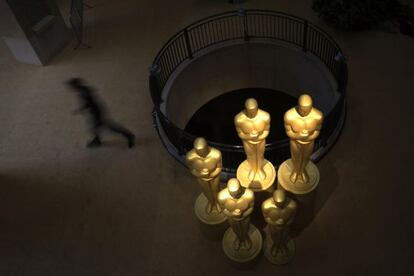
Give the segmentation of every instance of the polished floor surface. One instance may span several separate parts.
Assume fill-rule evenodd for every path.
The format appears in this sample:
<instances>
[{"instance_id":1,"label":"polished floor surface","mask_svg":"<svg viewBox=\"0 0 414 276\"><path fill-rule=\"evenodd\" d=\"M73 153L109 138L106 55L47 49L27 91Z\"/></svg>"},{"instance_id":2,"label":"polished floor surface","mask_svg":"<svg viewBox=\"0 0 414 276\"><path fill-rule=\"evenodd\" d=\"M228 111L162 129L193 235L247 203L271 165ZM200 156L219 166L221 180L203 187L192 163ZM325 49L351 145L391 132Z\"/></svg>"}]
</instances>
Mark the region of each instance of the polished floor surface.
<instances>
[{"instance_id":1,"label":"polished floor surface","mask_svg":"<svg viewBox=\"0 0 414 276\"><path fill-rule=\"evenodd\" d=\"M200 190L191 174L167 154L153 128L151 113L152 105L148 90L148 69L158 50L176 31L197 19L234 8L224 0L183 0L179 1L143 0L90 0L96 7L86 12L87 40L92 49L73 51L72 44L48 66L41 67L17 63L4 44L0 45L0 275L262 275L412 275L413 224L412 220L413 170L413 125L414 80L413 75L414 39L400 34L375 31L352 33L335 32L319 20L311 8L311 0L291 0L287 1L247 0L246 8L274 9L298 15L322 26L339 42L349 61L348 117L341 138L333 149L318 164L321 176L314 220L296 239L296 257L288 266L274 267L262 257L253 269L241 271L229 265L222 251L220 241L209 240L200 229L193 211L193 204ZM111 111L113 117L133 130L137 137L137 146L129 150L120 137L109 135L104 138L106 146L98 149L88 149L84 147L89 138L84 118L70 114L79 104L62 82L72 76L84 77L96 89Z\"/></svg>"}]
</instances>

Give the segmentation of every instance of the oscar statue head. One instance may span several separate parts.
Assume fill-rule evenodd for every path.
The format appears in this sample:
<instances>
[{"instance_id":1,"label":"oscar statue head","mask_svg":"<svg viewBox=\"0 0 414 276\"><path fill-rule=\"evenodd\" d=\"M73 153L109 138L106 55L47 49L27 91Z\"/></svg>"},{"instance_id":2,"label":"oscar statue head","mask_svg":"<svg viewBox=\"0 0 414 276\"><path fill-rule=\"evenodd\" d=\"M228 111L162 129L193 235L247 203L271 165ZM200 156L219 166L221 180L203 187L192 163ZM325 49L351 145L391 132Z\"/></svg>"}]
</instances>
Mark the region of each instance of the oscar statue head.
<instances>
[{"instance_id":1,"label":"oscar statue head","mask_svg":"<svg viewBox=\"0 0 414 276\"><path fill-rule=\"evenodd\" d=\"M255 117L257 115L258 109L258 105L257 101L253 98L250 98L245 101L245 105L246 115L251 118Z\"/></svg>"},{"instance_id":2,"label":"oscar statue head","mask_svg":"<svg viewBox=\"0 0 414 276\"><path fill-rule=\"evenodd\" d=\"M243 190L238 179L236 178L232 178L228 181L227 186L228 190L230 194L233 198L240 198L243 193Z\"/></svg>"},{"instance_id":3,"label":"oscar statue head","mask_svg":"<svg viewBox=\"0 0 414 276\"><path fill-rule=\"evenodd\" d=\"M273 193L273 199L277 207L283 208L285 204L286 199L286 195L284 190L278 189Z\"/></svg>"},{"instance_id":4,"label":"oscar statue head","mask_svg":"<svg viewBox=\"0 0 414 276\"><path fill-rule=\"evenodd\" d=\"M203 157L207 156L207 155L209 152L209 148L207 144L207 142L203 137L199 137L194 140L194 148L197 154Z\"/></svg>"},{"instance_id":5,"label":"oscar statue head","mask_svg":"<svg viewBox=\"0 0 414 276\"><path fill-rule=\"evenodd\" d=\"M304 94L300 96L298 100L298 105L297 110L299 114L303 117L308 115L312 109L312 98L308 94Z\"/></svg>"}]
</instances>

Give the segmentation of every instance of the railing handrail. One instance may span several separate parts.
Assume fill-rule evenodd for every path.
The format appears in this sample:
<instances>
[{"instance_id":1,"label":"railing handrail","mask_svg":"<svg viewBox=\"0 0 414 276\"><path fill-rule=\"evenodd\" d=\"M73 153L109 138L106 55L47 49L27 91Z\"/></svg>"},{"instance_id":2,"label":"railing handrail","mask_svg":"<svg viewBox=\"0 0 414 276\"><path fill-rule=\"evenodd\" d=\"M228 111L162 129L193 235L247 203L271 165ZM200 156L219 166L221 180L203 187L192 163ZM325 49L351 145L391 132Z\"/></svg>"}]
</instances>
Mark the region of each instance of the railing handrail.
<instances>
[{"instance_id":1,"label":"railing handrail","mask_svg":"<svg viewBox=\"0 0 414 276\"><path fill-rule=\"evenodd\" d=\"M152 64L156 64L159 58L164 51L167 46L181 33L185 30L188 30L203 23L211 22L211 19L216 19L222 17L225 15L235 15L240 16L240 10L236 11L229 11L216 14L200 19L192 23L187 25L183 28L177 32L166 41L157 54L152 63ZM310 21L299 17L294 15L289 14L279 11L275 11L256 9L247 9L243 10L246 14L263 13L270 15L281 15L291 19L295 19L298 22L304 23L305 21L314 28L325 35L335 46L344 57L343 52L337 42L333 39L331 35Z\"/></svg>"}]
</instances>

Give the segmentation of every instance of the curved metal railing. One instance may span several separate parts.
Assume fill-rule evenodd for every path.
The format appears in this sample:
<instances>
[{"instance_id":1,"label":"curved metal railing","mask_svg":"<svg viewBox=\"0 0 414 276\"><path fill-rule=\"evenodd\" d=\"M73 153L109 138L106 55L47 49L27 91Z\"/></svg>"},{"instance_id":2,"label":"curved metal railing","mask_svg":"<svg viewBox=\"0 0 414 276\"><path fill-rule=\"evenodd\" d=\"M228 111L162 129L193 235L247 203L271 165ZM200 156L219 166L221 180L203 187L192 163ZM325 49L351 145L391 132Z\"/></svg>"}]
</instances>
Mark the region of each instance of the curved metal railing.
<instances>
[{"instance_id":1,"label":"curved metal railing","mask_svg":"<svg viewBox=\"0 0 414 276\"><path fill-rule=\"evenodd\" d=\"M321 134L315 144L315 151L321 148L329 146L328 143L332 143L329 138L340 131L345 117L345 102L347 79L347 64L343 53L339 46L329 34L313 24L301 18L280 12L261 10L239 10L214 15L200 20L191 24L178 32L167 41L161 49L154 60L152 65L149 79L151 96L154 104L154 124L160 135L164 135L168 138L170 146L169 151L182 162L184 154L192 148L192 144L195 137L177 126L167 118L160 109L162 101L162 92L167 82L179 65L196 57L198 53L204 49L209 48L221 43L237 43L255 40L283 41L314 55L323 62L337 82L340 98L330 112L326 114ZM243 147L239 145L221 144L209 140L209 144L219 149L223 155L223 163L224 171L232 173L239 163L245 159ZM290 157L289 140L270 141L266 146L266 158L277 166Z\"/></svg>"}]
</instances>

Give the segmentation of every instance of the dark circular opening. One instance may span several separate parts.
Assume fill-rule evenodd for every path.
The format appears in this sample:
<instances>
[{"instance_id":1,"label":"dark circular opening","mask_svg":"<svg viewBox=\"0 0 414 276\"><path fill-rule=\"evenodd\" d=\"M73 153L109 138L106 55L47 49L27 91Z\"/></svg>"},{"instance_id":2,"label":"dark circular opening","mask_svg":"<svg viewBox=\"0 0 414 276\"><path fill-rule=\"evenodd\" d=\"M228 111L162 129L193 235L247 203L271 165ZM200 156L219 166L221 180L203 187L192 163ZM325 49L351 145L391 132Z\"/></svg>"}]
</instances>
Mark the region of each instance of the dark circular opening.
<instances>
[{"instance_id":1,"label":"dark circular opening","mask_svg":"<svg viewBox=\"0 0 414 276\"><path fill-rule=\"evenodd\" d=\"M205 104L195 112L185 127L185 131L197 137L205 137L207 140L225 144L242 145L241 141L235 129L233 120L236 114L243 110L245 100L249 98L255 98L258 102L259 108L268 112L271 116L271 127L269 135L267 139L267 143L279 141L287 139L284 128L283 118L285 111L296 105L297 99L285 93L271 89L257 88L247 88L228 92L214 98Z\"/></svg>"}]
</instances>

